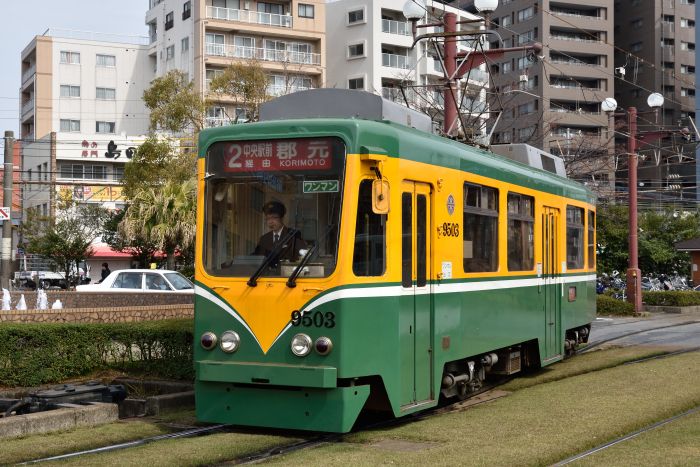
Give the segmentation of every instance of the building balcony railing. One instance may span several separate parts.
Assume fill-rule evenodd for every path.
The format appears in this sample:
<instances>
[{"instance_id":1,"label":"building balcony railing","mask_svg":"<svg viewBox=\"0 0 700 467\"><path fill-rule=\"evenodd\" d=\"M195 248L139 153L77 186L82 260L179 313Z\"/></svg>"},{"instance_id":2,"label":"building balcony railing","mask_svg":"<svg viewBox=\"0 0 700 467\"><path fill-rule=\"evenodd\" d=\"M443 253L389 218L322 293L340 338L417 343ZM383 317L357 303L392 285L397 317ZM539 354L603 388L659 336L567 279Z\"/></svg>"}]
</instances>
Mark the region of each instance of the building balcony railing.
<instances>
[{"instance_id":1,"label":"building balcony railing","mask_svg":"<svg viewBox=\"0 0 700 467\"><path fill-rule=\"evenodd\" d=\"M22 139L25 141L34 141L34 132L31 132L24 135Z\"/></svg>"},{"instance_id":2,"label":"building balcony railing","mask_svg":"<svg viewBox=\"0 0 700 467\"><path fill-rule=\"evenodd\" d=\"M25 71L22 76L22 83L23 83L29 80L36 72L36 64L33 64L30 68Z\"/></svg>"},{"instance_id":3,"label":"building balcony railing","mask_svg":"<svg viewBox=\"0 0 700 467\"><path fill-rule=\"evenodd\" d=\"M170 21L166 21L165 25L165 29L166 31L172 28L173 28L174 24L174 20L168 20Z\"/></svg>"},{"instance_id":4,"label":"building balcony railing","mask_svg":"<svg viewBox=\"0 0 700 467\"><path fill-rule=\"evenodd\" d=\"M267 93L272 96L279 96L285 94L291 93L308 90L314 88L302 86L295 86L273 85L267 85Z\"/></svg>"},{"instance_id":5,"label":"building balcony railing","mask_svg":"<svg viewBox=\"0 0 700 467\"><path fill-rule=\"evenodd\" d=\"M166 0L149 0L149 10L153 8L159 4L165 1Z\"/></svg>"},{"instance_id":6,"label":"building balcony railing","mask_svg":"<svg viewBox=\"0 0 700 467\"><path fill-rule=\"evenodd\" d=\"M412 57L385 53L382 53L382 66L397 68L405 69L409 69L413 68L416 60Z\"/></svg>"},{"instance_id":7,"label":"building balcony railing","mask_svg":"<svg viewBox=\"0 0 700 467\"><path fill-rule=\"evenodd\" d=\"M557 113L568 113L575 114L596 115L601 115L603 114L599 111L587 111L572 109L556 107L550 107L550 112Z\"/></svg>"},{"instance_id":8,"label":"building balcony railing","mask_svg":"<svg viewBox=\"0 0 700 467\"><path fill-rule=\"evenodd\" d=\"M382 19L382 32L386 33L409 36L412 35L412 28L409 22L402 22L391 20Z\"/></svg>"},{"instance_id":9,"label":"building balcony railing","mask_svg":"<svg viewBox=\"0 0 700 467\"><path fill-rule=\"evenodd\" d=\"M142 36L136 36L117 34L85 31L62 29L50 28L42 35L49 37L95 41L102 42L119 43L135 45L149 45L149 38Z\"/></svg>"},{"instance_id":10,"label":"building balcony railing","mask_svg":"<svg viewBox=\"0 0 700 467\"><path fill-rule=\"evenodd\" d=\"M578 85L568 85L552 84L551 83L550 88L566 89L570 89L583 90L581 89L596 91L601 91L601 88L597 87L585 87Z\"/></svg>"},{"instance_id":11,"label":"building balcony railing","mask_svg":"<svg viewBox=\"0 0 700 467\"><path fill-rule=\"evenodd\" d=\"M387 87L381 87L381 94L383 98L402 104L405 103L403 95L399 88ZM415 94L413 89L404 89L405 96L409 103L415 103Z\"/></svg>"},{"instance_id":12,"label":"building balcony railing","mask_svg":"<svg viewBox=\"0 0 700 467\"><path fill-rule=\"evenodd\" d=\"M24 104L22 106L22 115L23 117L34 110L34 99L32 98Z\"/></svg>"},{"instance_id":13,"label":"building balcony railing","mask_svg":"<svg viewBox=\"0 0 700 467\"><path fill-rule=\"evenodd\" d=\"M321 65L321 55L316 53L298 52L279 50L220 44L205 43L205 55L245 59L257 59L261 60L288 63L308 65Z\"/></svg>"},{"instance_id":14,"label":"building balcony railing","mask_svg":"<svg viewBox=\"0 0 700 467\"><path fill-rule=\"evenodd\" d=\"M149 45L155 43L157 40L157 33L154 33L150 35L149 41Z\"/></svg>"},{"instance_id":15,"label":"building balcony railing","mask_svg":"<svg viewBox=\"0 0 700 467\"><path fill-rule=\"evenodd\" d=\"M191 17L191 9L189 9L182 12L182 19L183 21Z\"/></svg>"},{"instance_id":16,"label":"building balcony railing","mask_svg":"<svg viewBox=\"0 0 700 467\"><path fill-rule=\"evenodd\" d=\"M213 19L240 22L283 27L292 28L292 16L258 12L217 7L206 6L206 17Z\"/></svg>"},{"instance_id":17,"label":"building balcony railing","mask_svg":"<svg viewBox=\"0 0 700 467\"><path fill-rule=\"evenodd\" d=\"M230 119L222 117L206 117L205 121L206 125L207 128L211 128L215 127L226 126L232 124L232 122Z\"/></svg>"},{"instance_id":18,"label":"building balcony railing","mask_svg":"<svg viewBox=\"0 0 700 467\"><path fill-rule=\"evenodd\" d=\"M599 20L603 19L600 16L586 15L579 13L568 13L555 10L550 10L550 13L559 16L563 16L581 18L586 19Z\"/></svg>"},{"instance_id":19,"label":"building balcony railing","mask_svg":"<svg viewBox=\"0 0 700 467\"><path fill-rule=\"evenodd\" d=\"M551 58L550 63L555 64L567 65L578 66L586 66L599 68L603 66L602 65L595 63L589 63L581 61L577 61L571 60L572 61L564 60L560 60L552 59Z\"/></svg>"},{"instance_id":20,"label":"building balcony railing","mask_svg":"<svg viewBox=\"0 0 700 467\"><path fill-rule=\"evenodd\" d=\"M572 36L558 35L550 34L549 37L551 39L567 41L585 42L590 43L603 43L601 42L603 41L594 39L578 37L576 36Z\"/></svg>"}]
</instances>

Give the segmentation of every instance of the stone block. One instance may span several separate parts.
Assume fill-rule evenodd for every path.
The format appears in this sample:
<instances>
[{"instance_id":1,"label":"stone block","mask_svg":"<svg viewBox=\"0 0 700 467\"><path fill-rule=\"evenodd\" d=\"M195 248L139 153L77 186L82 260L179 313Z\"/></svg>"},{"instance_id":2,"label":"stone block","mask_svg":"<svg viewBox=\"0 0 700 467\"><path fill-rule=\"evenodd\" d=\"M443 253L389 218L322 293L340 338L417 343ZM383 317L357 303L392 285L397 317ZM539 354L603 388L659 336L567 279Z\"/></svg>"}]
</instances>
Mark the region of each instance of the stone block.
<instances>
[{"instance_id":1,"label":"stone block","mask_svg":"<svg viewBox=\"0 0 700 467\"><path fill-rule=\"evenodd\" d=\"M75 427L75 417L73 413L73 409L60 409L50 411L35 413L36 414L23 415L27 421L25 433L29 434L42 433L59 430L67 429Z\"/></svg>"},{"instance_id":2,"label":"stone block","mask_svg":"<svg viewBox=\"0 0 700 467\"><path fill-rule=\"evenodd\" d=\"M117 420L119 415L119 409L117 404L100 404L74 409L75 421L76 426L90 425L94 425L110 423Z\"/></svg>"},{"instance_id":3,"label":"stone block","mask_svg":"<svg viewBox=\"0 0 700 467\"><path fill-rule=\"evenodd\" d=\"M194 391L179 393L148 397L145 404L145 412L146 416L157 415L161 410L178 408L186 406L195 406L195 400Z\"/></svg>"}]
</instances>

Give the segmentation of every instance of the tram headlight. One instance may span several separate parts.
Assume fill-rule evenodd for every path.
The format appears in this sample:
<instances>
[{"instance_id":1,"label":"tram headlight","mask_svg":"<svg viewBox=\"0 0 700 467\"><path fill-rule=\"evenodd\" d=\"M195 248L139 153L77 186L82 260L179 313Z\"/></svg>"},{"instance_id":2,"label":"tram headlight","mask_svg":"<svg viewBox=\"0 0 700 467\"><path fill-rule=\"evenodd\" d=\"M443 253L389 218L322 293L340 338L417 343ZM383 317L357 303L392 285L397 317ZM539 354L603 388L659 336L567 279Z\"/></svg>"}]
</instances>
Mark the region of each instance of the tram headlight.
<instances>
[{"instance_id":1,"label":"tram headlight","mask_svg":"<svg viewBox=\"0 0 700 467\"><path fill-rule=\"evenodd\" d=\"M333 347L332 342L329 338L325 337L319 337L315 342L314 346L316 351L319 355L326 356L331 352Z\"/></svg>"},{"instance_id":2,"label":"tram headlight","mask_svg":"<svg viewBox=\"0 0 700 467\"><path fill-rule=\"evenodd\" d=\"M223 351L229 353L234 353L239 347L240 343L240 339L239 335L235 332L229 330L222 333L220 340L220 346Z\"/></svg>"},{"instance_id":3,"label":"tram headlight","mask_svg":"<svg viewBox=\"0 0 700 467\"><path fill-rule=\"evenodd\" d=\"M200 340L202 347L207 350L211 350L216 347L217 343L217 339L216 335L211 332L207 332L202 335L202 336Z\"/></svg>"},{"instance_id":4,"label":"tram headlight","mask_svg":"<svg viewBox=\"0 0 700 467\"><path fill-rule=\"evenodd\" d=\"M309 354L312 348L312 341L310 337L305 334L301 333L296 335L292 338L291 345L291 349L294 354L300 357L303 357Z\"/></svg>"}]
</instances>

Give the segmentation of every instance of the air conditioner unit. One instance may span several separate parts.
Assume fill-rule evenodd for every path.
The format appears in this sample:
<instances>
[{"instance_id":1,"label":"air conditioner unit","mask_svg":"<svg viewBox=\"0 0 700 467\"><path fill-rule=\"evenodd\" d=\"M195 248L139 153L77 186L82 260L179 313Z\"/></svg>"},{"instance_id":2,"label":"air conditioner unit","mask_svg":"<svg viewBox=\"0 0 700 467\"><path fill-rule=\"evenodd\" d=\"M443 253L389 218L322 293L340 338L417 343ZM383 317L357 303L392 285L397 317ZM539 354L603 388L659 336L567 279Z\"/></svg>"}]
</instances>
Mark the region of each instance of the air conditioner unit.
<instances>
[{"instance_id":1,"label":"air conditioner unit","mask_svg":"<svg viewBox=\"0 0 700 467\"><path fill-rule=\"evenodd\" d=\"M519 78L519 82L524 83L526 83L528 80L528 76L526 75L520 75Z\"/></svg>"}]
</instances>

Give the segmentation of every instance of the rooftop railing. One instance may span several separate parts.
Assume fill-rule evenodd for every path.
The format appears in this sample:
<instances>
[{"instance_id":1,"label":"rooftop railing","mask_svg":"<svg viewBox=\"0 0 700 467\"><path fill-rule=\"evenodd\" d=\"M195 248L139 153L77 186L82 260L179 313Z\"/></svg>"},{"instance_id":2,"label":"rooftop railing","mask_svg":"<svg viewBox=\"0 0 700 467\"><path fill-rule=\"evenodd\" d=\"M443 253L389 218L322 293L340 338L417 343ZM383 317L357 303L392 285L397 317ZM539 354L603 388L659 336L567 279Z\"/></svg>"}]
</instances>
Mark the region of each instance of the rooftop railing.
<instances>
[{"instance_id":1,"label":"rooftop railing","mask_svg":"<svg viewBox=\"0 0 700 467\"><path fill-rule=\"evenodd\" d=\"M292 28L292 16L258 12L243 10L238 10L220 7L206 6L206 17L213 19L240 22L283 27Z\"/></svg>"},{"instance_id":2,"label":"rooftop railing","mask_svg":"<svg viewBox=\"0 0 700 467\"><path fill-rule=\"evenodd\" d=\"M49 37L73 39L115 43L122 43L134 45L149 45L150 37L140 36L134 36L117 34L94 32L63 29L50 28L42 35Z\"/></svg>"}]
</instances>

